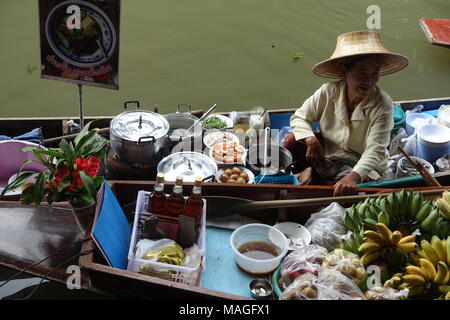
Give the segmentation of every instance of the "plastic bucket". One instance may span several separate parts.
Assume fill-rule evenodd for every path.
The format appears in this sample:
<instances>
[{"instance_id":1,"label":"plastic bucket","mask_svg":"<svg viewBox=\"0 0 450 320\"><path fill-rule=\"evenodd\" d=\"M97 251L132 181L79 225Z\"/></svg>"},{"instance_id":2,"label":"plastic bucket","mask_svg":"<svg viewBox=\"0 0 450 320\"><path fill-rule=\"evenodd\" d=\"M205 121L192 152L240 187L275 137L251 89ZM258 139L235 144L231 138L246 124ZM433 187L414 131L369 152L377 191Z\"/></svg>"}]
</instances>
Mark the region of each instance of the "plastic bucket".
<instances>
[{"instance_id":1,"label":"plastic bucket","mask_svg":"<svg viewBox=\"0 0 450 320\"><path fill-rule=\"evenodd\" d=\"M439 158L449 153L450 153L450 128L442 125L436 124L428 124L420 127L417 131L418 145L419 153L419 157L426 160L431 163L432 163Z\"/></svg>"},{"instance_id":2,"label":"plastic bucket","mask_svg":"<svg viewBox=\"0 0 450 320\"><path fill-rule=\"evenodd\" d=\"M422 113L411 113L406 116L406 124L405 129L408 136L414 134L414 131L423 125L428 124L436 123L436 119L432 116L428 114Z\"/></svg>"}]
</instances>

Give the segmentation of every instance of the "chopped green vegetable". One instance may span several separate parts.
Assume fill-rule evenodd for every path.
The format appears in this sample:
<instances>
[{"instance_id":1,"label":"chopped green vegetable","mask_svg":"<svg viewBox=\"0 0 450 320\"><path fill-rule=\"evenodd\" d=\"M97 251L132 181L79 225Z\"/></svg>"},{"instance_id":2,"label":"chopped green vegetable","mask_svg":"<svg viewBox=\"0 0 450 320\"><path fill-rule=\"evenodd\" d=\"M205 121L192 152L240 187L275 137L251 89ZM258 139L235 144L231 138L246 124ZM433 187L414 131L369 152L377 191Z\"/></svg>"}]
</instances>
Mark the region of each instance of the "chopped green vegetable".
<instances>
[{"instance_id":1,"label":"chopped green vegetable","mask_svg":"<svg viewBox=\"0 0 450 320\"><path fill-rule=\"evenodd\" d=\"M227 128L227 123L224 121L216 117L209 117L211 118L207 118L203 123L203 128L208 129L222 129Z\"/></svg>"}]
</instances>

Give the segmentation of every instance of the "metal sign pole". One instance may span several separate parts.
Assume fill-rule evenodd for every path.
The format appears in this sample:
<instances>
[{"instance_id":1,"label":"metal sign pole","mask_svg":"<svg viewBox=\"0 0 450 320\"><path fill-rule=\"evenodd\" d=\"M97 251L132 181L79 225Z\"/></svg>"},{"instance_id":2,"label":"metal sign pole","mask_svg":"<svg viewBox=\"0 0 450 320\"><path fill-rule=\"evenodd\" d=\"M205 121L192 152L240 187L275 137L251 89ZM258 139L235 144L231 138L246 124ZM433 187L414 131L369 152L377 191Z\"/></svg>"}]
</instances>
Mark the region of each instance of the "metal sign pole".
<instances>
[{"instance_id":1,"label":"metal sign pole","mask_svg":"<svg viewBox=\"0 0 450 320\"><path fill-rule=\"evenodd\" d=\"M83 112L82 95L82 85L80 84L78 84L78 89L79 105L80 123L80 129L83 129L84 125Z\"/></svg>"}]
</instances>

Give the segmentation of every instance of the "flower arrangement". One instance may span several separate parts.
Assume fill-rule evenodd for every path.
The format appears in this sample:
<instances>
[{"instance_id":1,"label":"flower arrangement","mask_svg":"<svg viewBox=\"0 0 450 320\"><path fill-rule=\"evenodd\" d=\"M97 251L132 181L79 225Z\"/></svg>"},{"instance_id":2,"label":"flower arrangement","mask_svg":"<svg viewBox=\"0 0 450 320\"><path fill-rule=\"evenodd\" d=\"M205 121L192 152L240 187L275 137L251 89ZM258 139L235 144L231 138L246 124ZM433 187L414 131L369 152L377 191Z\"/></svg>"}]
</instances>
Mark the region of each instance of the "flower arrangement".
<instances>
[{"instance_id":1,"label":"flower arrangement","mask_svg":"<svg viewBox=\"0 0 450 320\"><path fill-rule=\"evenodd\" d=\"M48 169L38 174L34 183L27 183L27 179L34 173L28 172L24 172L20 173L26 164L35 160L27 160L21 166L17 178L4 189L1 195L5 195L8 191L20 187L24 188L21 194L21 200L22 204L31 204L40 205L41 201L45 198L49 204L59 201L82 202L85 204L92 204L96 202L96 195L103 181L103 177L99 174L108 149L109 141L100 136L96 130L89 130L90 122L84 127L73 141L61 140L58 148L53 148L43 149L37 146L26 147L22 151L32 151L39 162Z\"/></svg>"}]
</instances>

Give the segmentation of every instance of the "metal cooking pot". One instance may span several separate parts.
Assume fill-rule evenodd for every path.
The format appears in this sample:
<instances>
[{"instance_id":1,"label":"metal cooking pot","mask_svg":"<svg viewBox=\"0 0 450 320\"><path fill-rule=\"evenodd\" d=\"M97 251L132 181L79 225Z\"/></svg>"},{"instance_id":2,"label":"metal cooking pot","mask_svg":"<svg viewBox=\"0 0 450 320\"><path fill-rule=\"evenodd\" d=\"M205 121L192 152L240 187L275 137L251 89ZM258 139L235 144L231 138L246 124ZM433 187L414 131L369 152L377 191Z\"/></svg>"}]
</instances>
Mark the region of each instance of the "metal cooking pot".
<instances>
[{"instance_id":1,"label":"metal cooking pot","mask_svg":"<svg viewBox=\"0 0 450 320\"><path fill-rule=\"evenodd\" d=\"M292 165L294 164L292 155L289 150L281 146L272 143L268 149L268 157L269 165L266 169L266 175L272 175L276 174L280 172L288 172ZM247 154L247 162L249 167L256 175L260 174L262 168L264 168L263 164L264 160L264 144L260 144L250 148Z\"/></svg>"},{"instance_id":2,"label":"metal cooking pot","mask_svg":"<svg viewBox=\"0 0 450 320\"><path fill-rule=\"evenodd\" d=\"M172 147L181 142L182 142L184 148L194 148L194 140L199 140L198 146L194 149L202 148L201 142L202 132L203 130L201 122L194 128L187 133L186 134L186 130L190 128L198 119L197 117L191 114L191 106L186 104L178 104L176 112L164 116L169 124L168 140L167 145L168 147ZM180 107L185 106L188 108L188 113L180 113Z\"/></svg>"},{"instance_id":3,"label":"metal cooking pot","mask_svg":"<svg viewBox=\"0 0 450 320\"><path fill-rule=\"evenodd\" d=\"M157 113L143 110L140 110L140 106L138 101L128 101L123 104L126 111L129 104L136 104L137 110L123 112L111 120L110 129L110 139L111 149L117 154L119 158L131 164L156 164L160 158L160 152L165 146L167 141L166 136L169 130L169 122L162 116Z\"/></svg>"}]
</instances>

